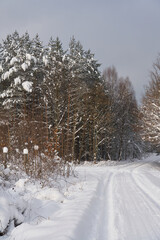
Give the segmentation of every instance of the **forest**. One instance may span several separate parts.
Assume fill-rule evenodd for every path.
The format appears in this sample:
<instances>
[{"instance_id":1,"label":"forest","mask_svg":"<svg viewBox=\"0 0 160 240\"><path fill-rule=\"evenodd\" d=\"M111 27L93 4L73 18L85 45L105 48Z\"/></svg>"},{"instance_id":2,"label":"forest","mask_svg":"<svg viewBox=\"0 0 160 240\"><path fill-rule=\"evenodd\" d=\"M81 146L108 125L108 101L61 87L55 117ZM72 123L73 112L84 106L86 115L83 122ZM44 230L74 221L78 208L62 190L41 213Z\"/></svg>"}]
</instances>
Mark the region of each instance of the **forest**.
<instances>
[{"instance_id":1,"label":"forest","mask_svg":"<svg viewBox=\"0 0 160 240\"><path fill-rule=\"evenodd\" d=\"M84 50L80 42L73 37L71 39L67 50L64 50L61 42L59 38L51 38L45 47L37 34L33 39L27 32L21 36L17 31L7 36L0 46L0 152L5 167L10 163L20 166L29 174L41 177L47 169L61 172L66 165L70 166L73 162L109 160L119 161L128 159L141 158L144 153L152 151L159 152L160 123L159 124L160 108L160 55L156 60L150 75L150 84L146 87L141 106L138 105L133 87L129 78L119 76L114 66L108 67L101 73L99 62L94 58L94 54L89 50ZM7 156L3 150L7 148Z\"/></svg>"}]
</instances>

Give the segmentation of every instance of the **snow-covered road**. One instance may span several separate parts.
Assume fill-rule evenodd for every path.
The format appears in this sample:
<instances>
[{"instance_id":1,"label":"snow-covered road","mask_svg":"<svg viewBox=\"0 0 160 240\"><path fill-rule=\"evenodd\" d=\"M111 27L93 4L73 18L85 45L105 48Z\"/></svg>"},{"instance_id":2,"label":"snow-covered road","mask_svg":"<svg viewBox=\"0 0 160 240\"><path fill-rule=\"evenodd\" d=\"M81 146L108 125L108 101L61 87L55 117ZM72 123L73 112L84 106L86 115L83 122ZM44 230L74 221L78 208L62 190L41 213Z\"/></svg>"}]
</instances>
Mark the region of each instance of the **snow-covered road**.
<instances>
[{"instance_id":1,"label":"snow-covered road","mask_svg":"<svg viewBox=\"0 0 160 240\"><path fill-rule=\"evenodd\" d=\"M149 161L153 159L149 159L142 162L126 164L122 166L108 167L102 177L103 187L100 194L98 194L99 203L97 216L94 225L94 230L92 230L92 236L84 239L91 240L138 240L136 239L145 240L160 240L160 163Z\"/></svg>"},{"instance_id":2,"label":"snow-covered road","mask_svg":"<svg viewBox=\"0 0 160 240\"><path fill-rule=\"evenodd\" d=\"M128 240L126 239L134 240L138 239L151 240L160 239L160 189L151 183L150 179L154 179L157 177L152 174L149 179L146 174L142 174L141 170L142 166L140 165L135 167L135 166L124 169L113 171L109 185L108 190L104 195L105 197L104 202L108 202L108 204L103 203L106 207L104 210L102 217L104 219L103 224L101 229L97 231L98 235L97 240L105 239L122 240ZM158 177L156 183L160 183L160 179Z\"/></svg>"},{"instance_id":3,"label":"snow-covered road","mask_svg":"<svg viewBox=\"0 0 160 240\"><path fill-rule=\"evenodd\" d=\"M65 197L61 203L57 203L56 207L51 207L52 203L55 204L55 201L51 201L49 206L46 210L44 219L38 222L28 220L13 230L8 237L4 236L0 238L14 240L101 240L160 240L160 157L154 156L145 160L120 164L113 166L82 166L77 168L79 177L74 184L70 184L64 193ZM49 209L56 209L52 211ZM48 214L46 218L46 211Z\"/></svg>"}]
</instances>

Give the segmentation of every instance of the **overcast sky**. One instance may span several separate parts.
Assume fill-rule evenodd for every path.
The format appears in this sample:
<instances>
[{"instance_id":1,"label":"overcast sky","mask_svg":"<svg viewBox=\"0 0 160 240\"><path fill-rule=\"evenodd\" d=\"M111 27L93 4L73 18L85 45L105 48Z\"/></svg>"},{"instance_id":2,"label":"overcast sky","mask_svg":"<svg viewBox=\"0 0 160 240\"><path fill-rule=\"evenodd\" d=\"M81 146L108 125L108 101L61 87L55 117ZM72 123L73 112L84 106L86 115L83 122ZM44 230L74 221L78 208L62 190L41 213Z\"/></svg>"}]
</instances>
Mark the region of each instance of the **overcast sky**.
<instances>
[{"instance_id":1,"label":"overcast sky","mask_svg":"<svg viewBox=\"0 0 160 240\"><path fill-rule=\"evenodd\" d=\"M74 35L76 39L81 42L85 50L90 49L95 54L95 58L102 64L101 71L105 68L114 65L120 76L129 76L136 92L137 99L140 100L144 87L149 82L149 72L160 51L160 0L0 0L0 41L6 38L7 34L13 33L16 29L21 35L27 30L32 37L38 32L42 41L46 44L51 36L56 37L58 36L62 42L65 49L67 48L70 38Z\"/></svg>"}]
</instances>

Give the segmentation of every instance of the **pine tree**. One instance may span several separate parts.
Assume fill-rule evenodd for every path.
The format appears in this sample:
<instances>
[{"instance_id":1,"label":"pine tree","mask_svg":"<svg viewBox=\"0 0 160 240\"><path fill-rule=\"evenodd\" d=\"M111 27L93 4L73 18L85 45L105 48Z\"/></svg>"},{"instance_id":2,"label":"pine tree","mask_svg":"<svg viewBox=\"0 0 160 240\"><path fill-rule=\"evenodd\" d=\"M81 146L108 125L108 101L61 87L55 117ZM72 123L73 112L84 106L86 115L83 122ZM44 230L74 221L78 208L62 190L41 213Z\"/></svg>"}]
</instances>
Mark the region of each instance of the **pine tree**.
<instances>
[{"instance_id":1,"label":"pine tree","mask_svg":"<svg viewBox=\"0 0 160 240\"><path fill-rule=\"evenodd\" d=\"M57 155L60 150L62 156L64 151L60 149L60 144L63 140L63 124L65 112L66 112L64 86L66 85L65 80L66 82L68 72L67 67L67 60L65 54L65 52L62 47L62 44L58 37L54 40L51 38L47 47L44 54L43 59L45 75L43 86L43 93L45 97L46 107L46 117L48 124L48 143L49 151L56 152Z\"/></svg>"},{"instance_id":2,"label":"pine tree","mask_svg":"<svg viewBox=\"0 0 160 240\"><path fill-rule=\"evenodd\" d=\"M141 110L142 120L142 134L143 140L147 143L151 143L153 149L159 153L159 149L160 145L159 146L160 138L160 126L159 122L160 116L160 55L159 55L156 61L153 65L153 69L150 76L151 78L149 85L146 89L146 90L145 94L143 98L143 102Z\"/></svg>"},{"instance_id":3,"label":"pine tree","mask_svg":"<svg viewBox=\"0 0 160 240\"><path fill-rule=\"evenodd\" d=\"M129 158L138 157L141 155L141 139L138 133L139 125L139 112L134 92L133 88L129 79L119 78L115 68L113 67L106 70L103 75L106 93L107 91L109 95L109 103L112 114L111 126L112 131L110 135L108 148L109 152L108 154L114 159L125 159Z\"/></svg>"},{"instance_id":4,"label":"pine tree","mask_svg":"<svg viewBox=\"0 0 160 240\"><path fill-rule=\"evenodd\" d=\"M35 107L35 103L33 100L33 95L36 100L36 107L40 106L39 102L40 94L40 89L39 84L43 81L42 74L42 59L40 62L42 49L41 47L39 51L39 55L35 55L38 50L38 37L36 37L36 41L31 41L27 32L21 38L17 32L15 32L11 35L7 36L6 40L3 43L3 57L1 63L2 68L3 72L1 76L1 82L2 90L0 95L3 107L10 111L10 131L12 131L12 136L18 136L13 138L14 143L12 144L20 145L16 147L24 148L25 143L29 143L30 139L33 134L34 127L30 125L31 121L30 117L32 111Z\"/></svg>"}]
</instances>

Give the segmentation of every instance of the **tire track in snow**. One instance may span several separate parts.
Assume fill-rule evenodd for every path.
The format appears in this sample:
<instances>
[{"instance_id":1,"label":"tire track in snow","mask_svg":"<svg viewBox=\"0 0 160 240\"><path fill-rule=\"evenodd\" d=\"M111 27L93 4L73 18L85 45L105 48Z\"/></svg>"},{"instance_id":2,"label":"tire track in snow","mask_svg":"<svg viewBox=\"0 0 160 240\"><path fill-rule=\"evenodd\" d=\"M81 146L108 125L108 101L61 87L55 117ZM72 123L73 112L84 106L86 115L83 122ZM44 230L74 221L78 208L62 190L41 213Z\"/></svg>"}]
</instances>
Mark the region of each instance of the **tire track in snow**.
<instances>
[{"instance_id":1,"label":"tire track in snow","mask_svg":"<svg viewBox=\"0 0 160 240\"><path fill-rule=\"evenodd\" d=\"M83 240L81 239L88 240L99 240L108 239L109 233L113 238L113 235L111 231L113 223L112 214L109 214L108 208L112 213L111 209L112 197L112 186L113 172L111 171L104 171L101 178L99 181L98 185L92 200L88 206L78 225L74 235L76 240ZM86 235L84 236L80 236L79 238L78 232L82 232ZM87 231L88 233L86 234L86 221L87 223ZM84 221L85 218L85 223Z\"/></svg>"},{"instance_id":2,"label":"tire track in snow","mask_svg":"<svg viewBox=\"0 0 160 240\"><path fill-rule=\"evenodd\" d=\"M140 239L149 240L160 240L160 210L144 193L137 185L132 176L131 172L117 173L114 186L114 199L115 205L114 203L115 219L114 224L116 225L117 235L117 240L129 240L127 239L134 240ZM108 239L111 240L112 238Z\"/></svg>"},{"instance_id":3,"label":"tire track in snow","mask_svg":"<svg viewBox=\"0 0 160 240\"><path fill-rule=\"evenodd\" d=\"M98 183L96 189L92 195L92 197L90 201L82 215L79 222L76 227L74 231L74 238L72 239L81 240L95 240L95 237L96 227L98 223L99 219L99 214L101 207L101 199L103 195L104 189L104 173L103 171L101 178L98 178Z\"/></svg>"},{"instance_id":4,"label":"tire track in snow","mask_svg":"<svg viewBox=\"0 0 160 240\"><path fill-rule=\"evenodd\" d=\"M113 217L112 202L113 195L112 197L112 184L114 175L113 171L107 168L107 172L106 170L100 173L103 175L101 177L97 179L98 183L96 189L92 195L92 197L90 201L82 215L81 218L74 231L74 237L71 239L82 240L102 240L111 239L113 240L113 232L112 230L114 226L113 221L114 221ZM105 225L104 223L105 220ZM111 237L108 236L110 235Z\"/></svg>"},{"instance_id":5,"label":"tire track in snow","mask_svg":"<svg viewBox=\"0 0 160 240\"><path fill-rule=\"evenodd\" d=\"M134 162L128 165L124 165L117 169L118 168L111 167L110 174L108 178L104 178L103 183L103 190L102 194L103 194L101 197L100 212L97 218L97 222L99 222L96 227L95 237L91 238L93 240L118 240L118 239L122 240L123 238L119 237L120 235L118 227L116 224L117 219L120 217L119 210L120 209L116 209L116 201L118 201L118 199L117 198L115 202L115 192L114 185L116 185L116 179L117 181L119 175L122 175L126 173L130 175L134 169L144 166L147 163L140 163L142 162L134 163Z\"/></svg>"},{"instance_id":6,"label":"tire track in snow","mask_svg":"<svg viewBox=\"0 0 160 240\"><path fill-rule=\"evenodd\" d=\"M150 163L145 163L142 165L135 167L132 171L132 172L134 175L135 176L143 178L142 183L143 183L145 179L147 182L146 187L149 183L149 185L153 185L151 187L151 189L157 187L157 191L160 191L160 179L159 170L157 170L157 164L160 164L158 161L158 163L156 162L152 162ZM151 169L149 167L150 165ZM143 170L142 168L143 166Z\"/></svg>"},{"instance_id":7,"label":"tire track in snow","mask_svg":"<svg viewBox=\"0 0 160 240\"><path fill-rule=\"evenodd\" d=\"M141 175L135 174L132 172L132 178L137 187L150 202L156 206L159 210L160 212L160 189L156 189L158 188L149 181L151 180L147 180L147 179L144 175L144 174L140 176ZM149 186L150 184L150 188Z\"/></svg>"},{"instance_id":8,"label":"tire track in snow","mask_svg":"<svg viewBox=\"0 0 160 240\"><path fill-rule=\"evenodd\" d=\"M149 163L143 163L145 164L143 165L136 166L133 170L132 168L131 175L133 180L139 189L141 191L142 191L145 196L160 209L160 189L157 185L157 181L156 184L151 180L152 178L152 176L149 172L149 177L146 176L147 173L148 175L148 169L146 173L145 169L144 166ZM151 166L154 162L150 163L148 164L151 164ZM158 180L160 181L160 177ZM153 177L155 178L154 174ZM143 166L143 170L142 168Z\"/></svg>"},{"instance_id":9,"label":"tire track in snow","mask_svg":"<svg viewBox=\"0 0 160 240\"><path fill-rule=\"evenodd\" d=\"M134 163L129 165L118 168L112 168L112 172L108 179L104 179L103 201L101 203L101 212L99 218L98 218L100 223L97 228L95 237L91 240L122 240L133 239L135 240L140 239L151 240L149 239L160 240L160 226L159 222L160 218L160 207L158 203L149 195L142 189L136 181L133 175L136 169L141 169L142 173L148 163L149 162L143 162ZM120 198L116 197L116 184L120 193L122 186L123 190L124 195L121 199L121 205L117 204ZM127 224L131 224L132 226L128 232L127 230ZM152 220L153 217L153 222L149 223L149 215ZM119 176L122 181L123 187L119 182ZM130 192L129 190L130 186L132 191ZM139 226L140 225L142 227L142 231ZM139 221L138 218L142 219Z\"/></svg>"},{"instance_id":10,"label":"tire track in snow","mask_svg":"<svg viewBox=\"0 0 160 240\"><path fill-rule=\"evenodd\" d=\"M100 205L99 214L97 218L95 227L96 231L95 232L95 237L91 240L104 240L108 239L112 240L116 239L116 234L114 222L114 217L113 198L113 189L112 184L113 186L113 181L115 173L114 172L110 172L108 177L105 176L103 182L103 191L101 197L101 201Z\"/></svg>"},{"instance_id":11,"label":"tire track in snow","mask_svg":"<svg viewBox=\"0 0 160 240\"><path fill-rule=\"evenodd\" d=\"M145 178L149 181L152 186L153 184L153 187L157 187L159 190L160 192L160 176L159 172L156 174L158 175L156 175L151 172L147 173L147 177L145 174ZM144 174L143 175L144 177Z\"/></svg>"}]
</instances>

